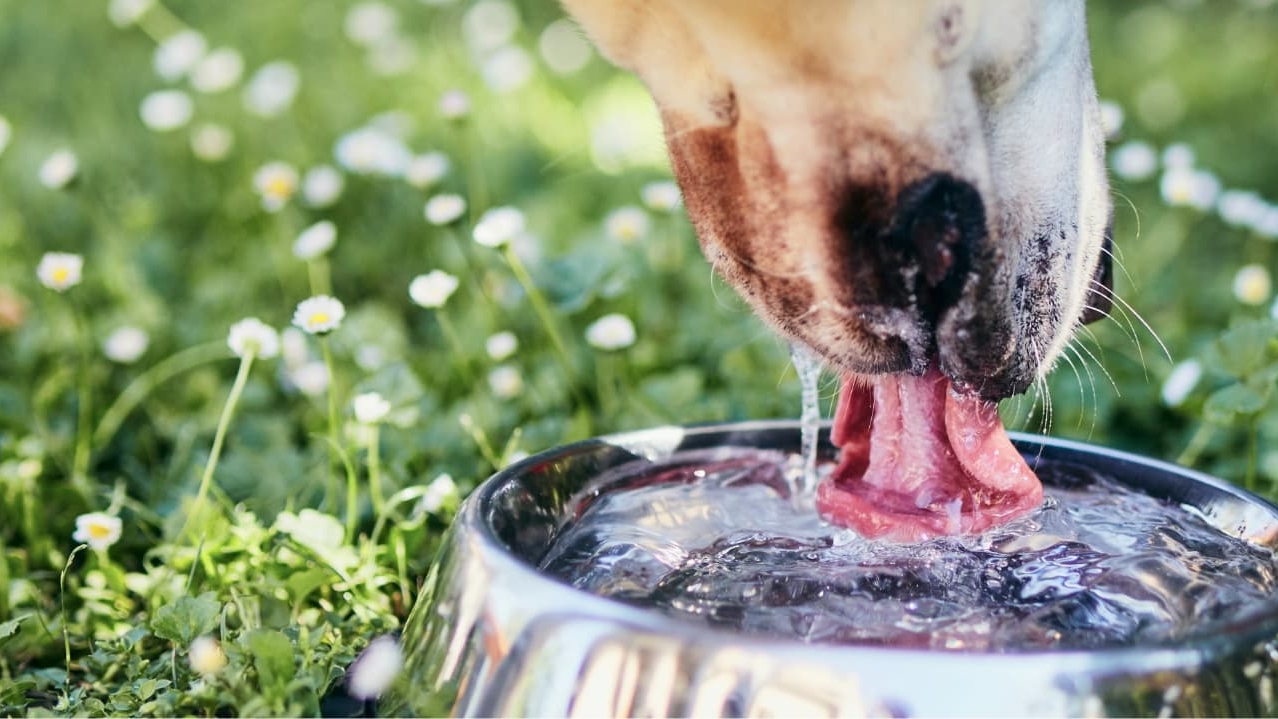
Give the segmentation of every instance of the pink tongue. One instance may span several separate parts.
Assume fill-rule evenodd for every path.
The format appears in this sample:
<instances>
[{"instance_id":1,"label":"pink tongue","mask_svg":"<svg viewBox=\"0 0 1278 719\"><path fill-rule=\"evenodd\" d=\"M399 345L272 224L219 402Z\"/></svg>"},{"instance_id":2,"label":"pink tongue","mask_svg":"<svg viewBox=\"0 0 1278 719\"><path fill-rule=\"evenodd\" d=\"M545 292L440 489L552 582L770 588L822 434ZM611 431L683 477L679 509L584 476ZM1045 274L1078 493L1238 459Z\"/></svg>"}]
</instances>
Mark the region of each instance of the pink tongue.
<instances>
[{"instance_id":1,"label":"pink tongue","mask_svg":"<svg viewBox=\"0 0 1278 719\"><path fill-rule=\"evenodd\" d=\"M909 542L947 535L977 533L1030 512L1042 502L1042 485L1010 441L993 403L952 393L949 381L934 367L923 376L887 375L876 377L871 387L853 375L844 377L831 440L843 450L838 468L818 487L817 508L828 521L853 529L863 536Z\"/></svg>"}]
</instances>

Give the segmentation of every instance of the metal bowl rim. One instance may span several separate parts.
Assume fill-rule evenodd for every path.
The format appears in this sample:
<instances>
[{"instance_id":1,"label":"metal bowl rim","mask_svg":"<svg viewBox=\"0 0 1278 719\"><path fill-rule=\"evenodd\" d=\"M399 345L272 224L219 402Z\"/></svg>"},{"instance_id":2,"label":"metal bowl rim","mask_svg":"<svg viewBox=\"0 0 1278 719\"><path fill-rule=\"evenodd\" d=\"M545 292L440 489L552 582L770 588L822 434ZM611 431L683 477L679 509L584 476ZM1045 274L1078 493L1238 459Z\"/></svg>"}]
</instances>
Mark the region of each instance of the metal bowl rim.
<instances>
[{"instance_id":1,"label":"metal bowl rim","mask_svg":"<svg viewBox=\"0 0 1278 719\"><path fill-rule=\"evenodd\" d=\"M485 555L504 572L517 572L520 582L540 582L565 595L566 606L582 607L581 618L619 620L636 627L662 632L676 621L682 640L748 645L764 651L793 650L849 656L882 656L884 652L956 662L1041 661L1050 657L1053 662L1080 661L1096 669L1100 665L1119 670L1129 668L1129 663L1139 658L1142 665L1159 664L1167 668L1196 664L1205 657L1252 643L1258 645L1278 635L1278 596L1258 605L1242 620L1216 622L1210 626L1214 631L1171 642L1082 650L1062 650L954 651L841 644L807 643L790 639L747 634L686 622L580 590L544 574L512 552L483 518L497 491L536 465L580 454L590 449L608 446L626 448L660 432L679 432L684 436L799 430L799 420L754 420L750 421L661 426L597 436L559 446L531 455L496 472L473 492L458 515L457 524L464 522L478 527ZM1278 517L1278 505L1218 478L1165 461L1074 440L1009 431L1014 442L1132 463L1161 473L1172 474L1220 490L1246 502L1259 504ZM827 420L820 425L827 430L831 422Z\"/></svg>"}]
</instances>

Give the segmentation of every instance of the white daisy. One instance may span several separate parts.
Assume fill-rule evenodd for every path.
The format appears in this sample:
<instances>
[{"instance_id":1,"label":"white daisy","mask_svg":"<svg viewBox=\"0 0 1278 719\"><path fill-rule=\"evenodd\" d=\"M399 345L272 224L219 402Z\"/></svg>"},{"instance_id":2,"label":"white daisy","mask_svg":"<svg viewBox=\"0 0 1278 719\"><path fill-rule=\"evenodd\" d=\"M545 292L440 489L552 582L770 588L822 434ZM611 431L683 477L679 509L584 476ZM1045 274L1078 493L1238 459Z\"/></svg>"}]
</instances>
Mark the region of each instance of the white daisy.
<instances>
[{"instance_id":1,"label":"white daisy","mask_svg":"<svg viewBox=\"0 0 1278 719\"><path fill-rule=\"evenodd\" d=\"M253 75L245 89L243 99L245 107L253 114L263 117L270 117L278 115L292 105L300 86L300 75L296 67L292 63L285 61L274 61L264 65Z\"/></svg>"},{"instance_id":2,"label":"white daisy","mask_svg":"<svg viewBox=\"0 0 1278 719\"><path fill-rule=\"evenodd\" d=\"M452 223L465 213L467 206L465 199L457 194L446 193L434 196L427 201L424 210L425 219L432 225L440 226Z\"/></svg>"},{"instance_id":3,"label":"white daisy","mask_svg":"<svg viewBox=\"0 0 1278 719\"><path fill-rule=\"evenodd\" d=\"M40 182L49 189L61 189L65 187L75 179L79 171L79 160L73 151L64 148L56 151L49 156L40 167L38 174Z\"/></svg>"},{"instance_id":4,"label":"white daisy","mask_svg":"<svg viewBox=\"0 0 1278 719\"><path fill-rule=\"evenodd\" d=\"M381 394L374 392L366 392L355 396L352 401L353 412L357 422L364 424L375 424L381 422L390 413L391 405Z\"/></svg>"},{"instance_id":5,"label":"white daisy","mask_svg":"<svg viewBox=\"0 0 1278 719\"><path fill-rule=\"evenodd\" d=\"M516 237L523 233L525 226L525 218L523 213L515 207L505 206L488 210L480 218L473 230L473 237L476 242L487 247L501 247L508 244Z\"/></svg>"},{"instance_id":6,"label":"white daisy","mask_svg":"<svg viewBox=\"0 0 1278 719\"><path fill-rule=\"evenodd\" d=\"M587 327L586 334L587 342L598 350L613 351L626 348L632 345L636 339L636 330L632 321L625 315L614 313L601 317Z\"/></svg>"},{"instance_id":7,"label":"white daisy","mask_svg":"<svg viewBox=\"0 0 1278 719\"><path fill-rule=\"evenodd\" d=\"M196 31L187 29L176 33L163 40L157 47L153 57L153 66L156 73L164 80L174 81L187 74L204 56L207 50L207 43L203 35Z\"/></svg>"},{"instance_id":8,"label":"white daisy","mask_svg":"<svg viewBox=\"0 0 1278 719\"><path fill-rule=\"evenodd\" d=\"M1115 173L1119 178L1130 181L1138 181L1148 179L1156 172L1158 164L1158 157L1156 152L1150 144L1136 139L1125 143L1114 149L1110 154L1111 165Z\"/></svg>"},{"instance_id":9,"label":"white daisy","mask_svg":"<svg viewBox=\"0 0 1278 719\"><path fill-rule=\"evenodd\" d=\"M438 308L443 306L459 286L459 279L451 274L437 269L423 275L419 275L412 280L409 287L409 295L414 303L424 308Z\"/></svg>"},{"instance_id":10,"label":"white daisy","mask_svg":"<svg viewBox=\"0 0 1278 719\"><path fill-rule=\"evenodd\" d=\"M643 203L650 209L661 212L670 212L678 208L682 202L681 193L677 184L671 181L658 181L645 184L641 192Z\"/></svg>"},{"instance_id":11,"label":"white daisy","mask_svg":"<svg viewBox=\"0 0 1278 719\"><path fill-rule=\"evenodd\" d=\"M293 245L292 251L297 258L303 260L312 260L325 254L334 246L337 235L337 229L333 222L327 220L323 220L308 227L299 234Z\"/></svg>"},{"instance_id":12,"label":"white daisy","mask_svg":"<svg viewBox=\"0 0 1278 719\"><path fill-rule=\"evenodd\" d=\"M605 219L606 232L610 238L624 243L628 243L644 237L648 233L650 224L648 215L640 208L632 206L624 206L611 212Z\"/></svg>"},{"instance_id":13,"label":"white daisy","mask_svg":"<svg viewBox=\"0 0 1278 719\"><path fill-rule=\"evenodd\" d=\"M217 162L223 160L229 153L234 144L234 136L230 129L215 123L206 123L195 127L191 134L191 148L194 155L199 159L206 162Z\"/></svg>"},{"instance_id":14,"label":"white daisy","mask_svg":"<svg viewBox=\"0 0 1278 719\"><path fill-rule=\"evenodd\" d=\"M1190 168L1194 166L1196 159L1193 149L1184 143L1174 143L1165 147L1161 157L1164 168Z\"/></svg>"},{"instance_id":15,"label":"white daisy","mask_svg":"<svg viewBox=\"0 0 1278 719\"><path fill-rule=\"evenodd\" d=\"M503 331L494 334L487 338L485 345L486 352L492 360L500 362L512 356L518 349L518 341L516 336L510 331Z\"/></svg>"},{"instance_id":16,"label":"white daisy","mask_svg":"<svg viewBox=\"0 0 1278 719\"><path fill-rule=\"evenodd\" d=\"M335 298L327 295L317 295L304 300L298 304L293 317L293 324L309 334L326 334L338 328L345 314L345 309L343 304Z\"/></svg>"},{"instance_id":17,"label":"white daisy","mask_svg":"<svg viewBox=\"0 0 1278 719\"><path fill-rule=\"evenodd\" d=\"M507 44L514 36L520 24L518 12L514 5L506 0L480 0L471 6L463 17L462 24L463 34L469 46L477 52L487 52Z\"/></svg>"},{"instance_id":18,"label":"white daisy","mask_svg":"<svg viewBox=\"0 0 1278 719\"><path fill-rule=\"evenodd\" d=\"M111 0L108 6L108 17L114 26L121 28L127 27L137 22L154 4L154 0Z\"/></svg>"},{"instance_id":19,"label":"white daisy","mask_svg":"<svg viewBox=\"0 0 1278 719\"><path fill-rule=\"evenodd\" d=\"M186 125L192 117L194 108L190 96L179 90L161 90L147 95L141 102L139 113L145 126L154 131L160 132L178 129Z\"/></svg>"},{"instance_id":20,"label":"white daisy","mask_svg":"<svg viewBox=\"0 0 1278 719\"><path fill-rule=\"evenodd\" d=\"M217 674L227 665L227 657L219 642L211 636L200 636L193 640L188 650L188 663L194 673L206 677Z\"/></svg>"},{"instance_id":21,"label":"white daisy","mask_svg":"<svg viewBox=\"0 0 1278 719\"><path fill-rule=\"evenodd\" d=\"M1270 206L1255 192L1239 190L1228 190L1221 192L1216 204L1216 208L1221 220L1232 226L1239 227L1254 227Z\"/></svg>"},{"instance_id":22,"label":"white daisy","mask_svg":"<svg viewBox=\"0 0 1278 719\"><path fill-rule=\"evenodd\" d=\"M452 477L446 473L442 473L433 480L426 488L418 505L418 510L430 513L437 512L458 495L458 489Z\"/></svg>"},{"instance_id":23,"label":"white daisy","mask_svg":"<svg viewBox=\"0 0 1278 719\"><path fill-rule=\"evenodd\" d=\"M339 138L334 148L334 154L339 164L348 171L360 174L376 174L390 176L397 176L403 174L411 159L411 153L399 138L381 128L370 125L352 131Z\"/></svg>"},{"instance_id":24,"label":"white daisy","mask_svg":"<svg viewBox=\"0 0 1278 719\"><path fill-rule=\"evenodd\" d=\"M570 75L582 69L589 61L593 55L591 47L584 37L578 26L566 19L559 19L547 25L539 36L538 51L543 60L552 71L560 75Z\"/></svg>"},{"instance_id":25,"label":"white daisy","mask_svg":"<svg viewBox=\"0 0 1278 719\"><path fill-rule=\"evenodd\" d=\"M1165 171L1160 180L1160 189L1164 202L1171 206L1186 206L1205 211L1212 208L1220 191L1220 181L1210 172L1183 166L1172 166Z\"/></svg>"},{"instance_id":26,"label":"white daisy","mask_svg":"<svg viewBox=\"0 0 1278 719\"><path fill-rule=\"evenodd\" d=\"M120 539L122 532L122 523L119 517L99 512L78 515L76 519L76 528L72 536L74 541L86 544L96 551L104 551Z\"/></svg>"},{"instance_id":27,"label":"white daisy","mask_svg":"<svg viewBox=\"0 0 1278 719\"><path fill-rule=\"evenodd\" d=\"M123 326L113 331L104 341L103 350L106 357L115 362L122 364L131 364L137 361L146 351L149 345L149 336L145 330L134 326Z\"/></svg>"},{"instance_id":28,"label":"white daisy","mask_svg":"<svg viewBox=\"0 0 1278 719\"><path fill-rule=\"evenodd\" d=\"M518 369L511 365L501 365L490 371L488 375L488 383L495 397L505 400L517 397L523 390L523 382L522 377Z\"/></svg>"},{"instance_id":29,"label":"white daisy","mask_svg":"<svg viewBox=\"0 0 1278 719\"><path fill-rule=\"evenodd\" d=\"M415 187L426 188L433 185L446 176L450 169L451 164L447 156L439 152L431 152L412 157L405 170L404 175L407 182Z\"/></svg>"},{"instance_id":30,"label":"white daisy","mask_svg":"<svg viewBox=\"0 0 1278 719\"><path fill-rule=\"evenodd\" d=\"M438 111L445 119L457 120L465 117L470 113L471 103L468 95L462 91L454 89L447 91L440 96L438 103Z\"/></svg>"},{"instance_id":31,"label":"white daisy","mask_svg":"<svg viewBox=\"0 0 1278 719\"><path fill-rule=\"evenodd\" d=\"M355 43L371 48L393 37L398 28L398 15L393 8L381 2L373 1L359 2L351 7L345 16L344 29L346 36Z\"/></svg>"},{"instance_id":32,"label":"white daisy","mask_svg":"<svg viewBox=\"0 0 1278 719\"><path fill-rule=\"evenodd\" d=\"M486 85L497 93L509 93L526 85L531 77L534 69L533 62L526 51L517 46L512 45L500 48L484 61L481 69Z\"/></svg>"},{"instance_id":33,"label":"white daisy","mask_svg":"<svg viewBox=\"0 0 1278 719\"><path fill-rule=\"evenodd\" d=\"M1267 268L1258 264L1248 264L1239 269L1235 275L1232 285L1234 295L1241 303L1254 306L1264 304L1270 297L1272 290L1272 283L1271 276Z\"/></svg>"},{"instance_id":34,"label":"white daisy","mask_svg":"<svg viewBox=\"0 0 1278 719\"><path fill-rule=\"evenodd\" d=\"M1160 394L1164 404L1169 407L1177 407L1184 403L1199 381L1203 373L1203 367L1198 360L1191 359L1180 363L1176 365L1163 383Z\"/></svg>"},{"instance_id":35,"label":"white daisy","mask_svg":"<svg viewBox=\"0 0 1278 719\"><path fill-rule=\"evenodd\" d=\"M331 377L327 365L321 360L310 360L291 370L287 376L289 381L304 395L310 397L319 397L325 394L330 384Z\"/></svg>"},{"instance_id":36,"label":"white daisy","mask_svg":"<svg viewBox=\"0 0 1278 719\"><path fill-rule=\"evenodd\" d=\"M257 170L253 179L254 186L261 198L263 208L269 212L275 212L282 208L297 191L298 183L298 173L292 166L286 163L276 161L264 165Z\"/></svg>"},{"instance_id":37,"label":"white daisy","mask_svg":"<svg viewBox=\"0 0 1278 719\"><path fill-rule=\"evenodd\" d=\"M1265 209L1265 211L1258 216L1252 226L1252 229L1262 236L1269 239L1278 239L1278 205L1269 204Z\"/></svg>"},{"instance_id":38,"label":"white daisy","mask_svg":"<svg viewBox=\"0 0 1278 719\"><path fill-rule=\"evenodd\" d=\"M230 327L227 340L228 346L235 355L242 358L251 353L256 357L262 359L268 359L276 356L280 350L280 336L276 330L255 317L248 317L237 322Z\"/></svg>"},{"instance_id":39,"label":"white daisy","mask_svg":"<svg viewBox=\"0 0 1278 719\"><path fill-rule=\"evenodd\" d=\"M403 668L404 660L402 649L393 636L385 635L371 641L350 666L347 673L347 692L356 699L369 700L378 698L390 687Z\"/></svg>"},{"instance_id":40,"label":"white daisy","mask_svg":"<svg viewBox=\"0 0 1278 719\"><path fill-rule=\"evenodd\" d=\"M344 177L341 172L331 165L324 164L313 167L306 172L302 180L302 196L307 205L316 208L322 208L330 206L337 201L344 189Z\"/></svg>"},{"instance_id":41,"label":"white daisy","mask_svg":"<svg viewBox=\"0 0 1278 719\"><path fill-rule=\"evenodd\" d=\"M48 252L43 255L37 267L36 272L39 281L46 287L55 291L62 292L79 284L82 280L83 258L80 254L57 252Z\"/></svg>"},{"instance_id":42,"label":"white daisy","mask_svg":"<svg viewBox=\"0 0 1278 719\"><path fill-rule=\"evenodd\" d=\"M244 69L243 56L234 48L223 47L212 51L195 65L190 74L190 81L193 88L200 93L210 94L228 90L241 80Z\"/></svg>"}]
</instances>

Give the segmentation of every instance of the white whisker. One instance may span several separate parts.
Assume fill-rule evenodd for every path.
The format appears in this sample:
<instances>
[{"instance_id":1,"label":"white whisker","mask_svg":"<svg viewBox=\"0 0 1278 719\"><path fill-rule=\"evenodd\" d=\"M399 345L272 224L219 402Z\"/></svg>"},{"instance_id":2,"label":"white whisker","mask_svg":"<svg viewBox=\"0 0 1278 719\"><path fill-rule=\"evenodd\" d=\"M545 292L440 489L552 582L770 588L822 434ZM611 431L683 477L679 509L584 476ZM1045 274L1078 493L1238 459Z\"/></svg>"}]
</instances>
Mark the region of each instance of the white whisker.
<instances>
[{"instance_id":1,"label":"white whisker","mask_svg":"<svg viewBox=\"0 0 1278 719\"><path fill-rule=\"evenodd\" d=\"M1169 363L1174 362L1170 353L1164 342L1154 329L1134 307L1110 288L1104 288L1112 301L1119 304L1132 314L1132 315L1146 330L1156 341Z\"/></svg>"},{"instance_id":2,"label":"white whisker","mask_svg":"<svg viewBox=\"0 0 1278 719\"><path fill-rule=\"evenodd\" d=\"M1114 390L1116 396L1121 397L1122 393L1113 377L1090 349L1083 343L1077 343L1076 347L1087 354L1087 355L1106 378Z\"/></svg>"}]
</instances>

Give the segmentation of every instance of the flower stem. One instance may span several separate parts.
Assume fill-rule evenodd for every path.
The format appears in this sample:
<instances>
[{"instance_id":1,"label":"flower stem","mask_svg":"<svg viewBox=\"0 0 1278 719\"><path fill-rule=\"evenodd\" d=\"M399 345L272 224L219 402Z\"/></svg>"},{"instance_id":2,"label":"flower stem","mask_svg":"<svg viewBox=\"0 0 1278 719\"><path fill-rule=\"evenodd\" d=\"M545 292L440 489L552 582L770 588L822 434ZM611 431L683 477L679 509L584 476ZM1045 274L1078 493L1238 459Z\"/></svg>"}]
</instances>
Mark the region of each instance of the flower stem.
<instances>
[{"instance_id":1,"label":"flower stem","mask_svg":"<svg viewBox=\"0 0 1278 719\"><path fill-rule=\"evenodd\" d=\"M615 418L617 401L616 378L613 365L614 357L610 354L601 354L596 356L596 372L600 407L606 417Z\"/></svg>"},{"instance_id":2,"label":"flower stem","mask_svg":"<svg viewBox=\"0 0 1278 719\"><path fill-rule=\"evenodd\" d=\"M346 480L346 516L345 529L348 540L353 542L358 518L358 480L352 464L342 448L339 437L339 420L337 408L337 389L336 374L330 344L327 335L321 335L319 339L324 362L329 375L329 383L327 396L330 450L334 458L341 460L345 468ZM336 475L330 462L330 490L334 495L337 491Z\"/></svg>"},{"instance_id":3,"label":"flower stem","mask_svg":"<svg viewBox=\"0 0 1278 719\"><path fill-rule=\"evenodd\" d=\"M74 548L68 557L60 574L59 585L59 602L62 619L63 636L66 677L64 687L64 699L69 691L71 681L72 669L70 638L69 626L70 622L66 612L65 601L66 593L65 582L66 576L77 554L89 546L86 544L81 544Z\"/></svg>"},{"instance_id":4,"label":"flower stem","mask_svg":"<svg viewBox=\"0 0 1278 719\"><path fill-rule=\"evenodd\" d=\"M1176 463L1186 466L1193 466L1198 460L1215 430L1215 426L1211 423L1204 421L1199 426L1186 447L1178 457Z\"/></svg>"},{"instance_id":5,"label":"flower stem","mask_svg":"<svg viewBox=\"0 0 1278 719\"><path fill-rule=\"evenodd\" d=\"M78 412L75 445L73 458L72 483L84 496L86 500L91 499L92 491L88 481L88 473L92 448L91 417L90 358L91 349L87 326L77 307L72 302L71 307L73 321L75 326L80 355L79 375L77 385L77 408Z\"/></svg>"},{"instance_id":6,"label":"flower stem","mask_svg":"<svg viewBox=\"0 0 1278 719\"><path fill-rule=\"evenodd\" d=\"M309 280L312 295L326 295L331 293L331 275L327 261L324 257L320 256L307 261Z\"/></svg>"},{"instance_id":7,"label":"flower stem","mask_svg":"<svg viewBox=\"0 0 1278 719\"><path fill-rule=\"evenodd\" d=\"M468 353L464 351L460 338L448 317L441 308L435 312L435 316L447 340L452 348L455 360L460 369L463 381L468 385L473 385L474 380L472 376Z\"/></svg>"},{"instance_id":8,"label":"flower stem","mask_svg":"<svg viewBox=\"0 0 1278 719\"><path fill-rule=\"evenodd\" d=\"M158 386L175 376L203 364L227 357L226 346L224 342L208 342L179 352L149 368L132 381L108 408L100 420L92 436L94 446L102 447L113 437L126 417Z\"/></svg>"},{"instance_id":9,"label":"flower stem","mask_svg":"<svg viewBox=\"0 0 1278 719\"><path fill-rule=\"evenodd\" d=\"M174 544L180 544L190 526L192 518L199 516L210 488L215 469L218 462L233 413L246 385L255 356L255 352L250 350L243 355L232 387L222 411L215 433L213 444L201 478L195 501L182 526L175 540Z\"/></svg>"},{"instance_id":10,"label":"flower stem","mask_svg":"<svg viewBox=\"0 0 1278 719\"><path fill-rule=\"evenodd\" d=\"M375 515L380 519L384 509L384 499L382 494L380 476L380 425L374 423L368 430L369 435L367 448L368 454L369 479L370 495Z\"/></svg>"},{"instance_id":11,"label":"flower stem","mask_svg":"<svg viewBox=\"0 0 1278 719\"><path fill-rule=\"evenodd\" d=\"M511 246L507 244L504 248L505 257L514 275L528 296L533 308L551 341L553 347L563 367L569 382L575 387L573 364L554 322L554 318L544 297L533 281L525 266Z\"/></svg>"}]
</instances>

